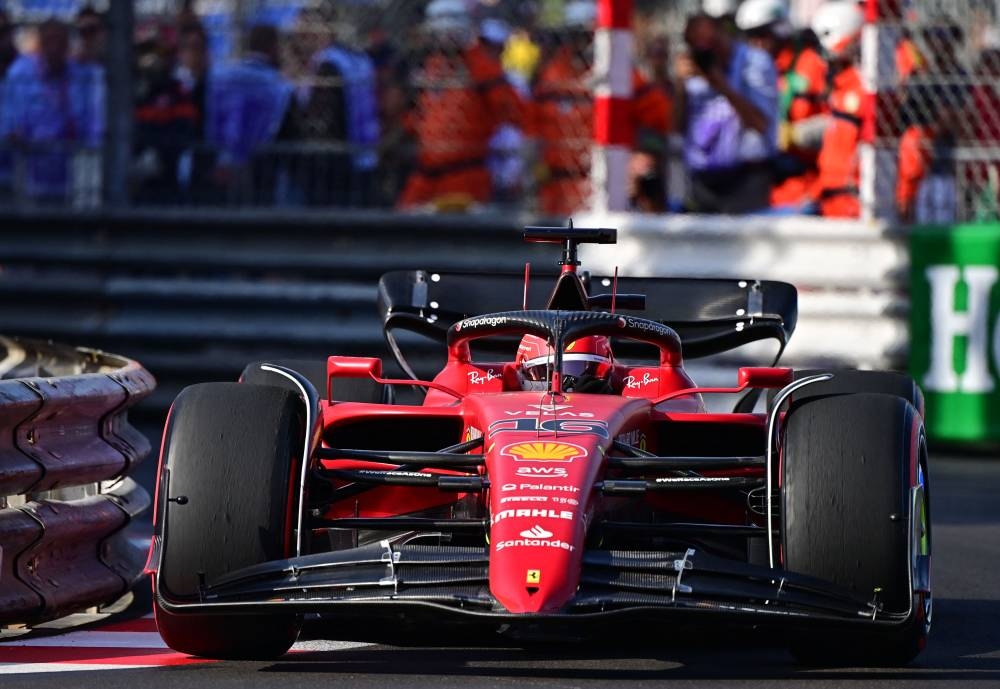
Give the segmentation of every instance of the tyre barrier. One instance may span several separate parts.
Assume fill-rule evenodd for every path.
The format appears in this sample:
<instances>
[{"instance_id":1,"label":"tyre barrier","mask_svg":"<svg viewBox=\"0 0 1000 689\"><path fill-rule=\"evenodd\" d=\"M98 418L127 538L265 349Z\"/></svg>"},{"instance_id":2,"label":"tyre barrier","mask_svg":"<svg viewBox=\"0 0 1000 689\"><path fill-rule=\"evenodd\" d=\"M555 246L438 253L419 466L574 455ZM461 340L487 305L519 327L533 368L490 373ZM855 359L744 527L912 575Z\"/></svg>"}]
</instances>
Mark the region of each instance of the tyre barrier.
<instances>
[{"instance_id":1,"label":"tyre barrier","mask_svg":"<svg viewBox=\"0 0 1000 689\"><path fill-rule=\"evenodd\" d=\"M139 363L113 354L37 341L0 337L0 578L0 625L36 623L111 601L127 592L143 571L147 544L129 538L128 525L150 505L149 493L126 476L150 452L150 442L129 423L126 412L155 388L154 378Z\"/></svg>"}]
</instances>

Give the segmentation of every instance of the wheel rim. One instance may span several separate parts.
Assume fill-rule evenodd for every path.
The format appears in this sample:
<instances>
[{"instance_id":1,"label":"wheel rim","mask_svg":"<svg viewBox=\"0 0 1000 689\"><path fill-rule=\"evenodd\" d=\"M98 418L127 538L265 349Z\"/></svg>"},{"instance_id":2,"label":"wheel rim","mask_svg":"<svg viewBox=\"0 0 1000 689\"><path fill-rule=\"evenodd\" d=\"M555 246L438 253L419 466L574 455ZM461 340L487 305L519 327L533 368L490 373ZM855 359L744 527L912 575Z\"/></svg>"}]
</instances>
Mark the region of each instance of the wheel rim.
<instances>
[{"instance_id":1,"label":"wheel rim","mask_svg":"<svg viewBox=\"0 0 1000 689\"><path fill-rule=\"evenodd\" d=\"M929 496L927 479L926 462L927 457L925 441L922 440L920 446L920 458L918 462L917 483L915 487L912 550L912 563L913 582L916 610L923 628L923 637L929 632L932 618L932 600L930 574L931 548L931 530Z\"/></svg>"}]
</instances>

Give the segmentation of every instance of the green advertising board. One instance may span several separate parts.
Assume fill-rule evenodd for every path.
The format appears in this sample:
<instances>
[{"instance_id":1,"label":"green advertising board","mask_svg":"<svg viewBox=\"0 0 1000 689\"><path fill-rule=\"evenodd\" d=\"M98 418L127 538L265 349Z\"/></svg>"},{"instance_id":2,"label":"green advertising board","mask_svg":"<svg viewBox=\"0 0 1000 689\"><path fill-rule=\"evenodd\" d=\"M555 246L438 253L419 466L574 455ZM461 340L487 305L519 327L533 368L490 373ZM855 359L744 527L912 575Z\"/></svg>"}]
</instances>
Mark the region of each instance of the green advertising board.
<instances>
[{"instance_id":1,"label":"green advertising board","mask_svg":"<svg viewBox=\"0 0 1000 689\"><path fill-rule=\"evenodd\" d=\"M926 425L930 438L940 440L996 443L1000 440L1000 277L1000 224L979 224L948 227L916 227L911 236L911 310L910 314L911 340L910 372L925 393L927 414Z\"/></svg>"}]
</instances>

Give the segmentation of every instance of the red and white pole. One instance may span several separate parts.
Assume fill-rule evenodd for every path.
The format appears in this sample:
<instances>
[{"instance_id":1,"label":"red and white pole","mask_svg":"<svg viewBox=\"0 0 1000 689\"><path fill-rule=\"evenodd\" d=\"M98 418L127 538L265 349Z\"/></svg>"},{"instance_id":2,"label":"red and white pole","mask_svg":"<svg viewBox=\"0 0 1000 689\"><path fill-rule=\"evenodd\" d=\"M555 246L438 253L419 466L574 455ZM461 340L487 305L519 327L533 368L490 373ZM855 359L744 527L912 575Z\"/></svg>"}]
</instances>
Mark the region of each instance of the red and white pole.
<instances>
[{"instance_id":1,"label":"red and white pole","mask_svg":"<svg viewBox=\"0 0 1000 689\"><path fill-rule=\"evenodd\" d=\"M865 23L862 29L861 44L861 72L864 89L864 100L862 104L862 121L858 151L859 157L859 195L862 220L871 221L876 217L877 181L877 159L875 146L878 80L879 72L879 0L865 0L864 11Z\"/></svg>"},{"instance_id":2,"label":"red and white pole","mask_svg":"<svg viewBox=\"0 0 1000 689\"><path fill-rule=\"evenodd\" d=\"M591 163L592 208L595 212L622 211L628 208L628 178L629 162L634 136L631 114L632 104L632 78L634 55L632 29L633 0L598 0L597 24L595 29L593 74L595 84L594 117L594 140Z\"/></svg>"}]
</instances>

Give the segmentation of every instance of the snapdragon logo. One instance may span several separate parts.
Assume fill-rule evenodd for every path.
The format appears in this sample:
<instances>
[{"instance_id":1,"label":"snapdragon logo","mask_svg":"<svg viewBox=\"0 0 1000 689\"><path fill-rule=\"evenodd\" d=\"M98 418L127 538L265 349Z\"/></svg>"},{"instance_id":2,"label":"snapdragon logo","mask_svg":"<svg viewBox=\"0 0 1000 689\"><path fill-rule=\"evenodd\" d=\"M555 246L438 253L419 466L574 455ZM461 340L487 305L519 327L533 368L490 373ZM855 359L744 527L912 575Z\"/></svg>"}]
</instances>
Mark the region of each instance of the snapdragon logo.
<instances>
[{"instance_id":1,"label":"snapdragon logo","mask_svg":"<svg viewBox=\"0 0 1000 689\"><path fill-rule=\"evenodd\" d=\"M990 353L995 367L1000 371L1000 317L990 324L989 301L991 291L998 279L997 267L986 265L963 266L935 265L927 268L925 272L931 291L931 325L930 366L921 383L928 391L943 392L986 393L994 390L995 382L989 370ZM955 367L956 342L959 337L964 339L964 370L959 374ZM965 283L967 294L965 310L955 308L956 293L960 281ZM993 325L992 339L989 331Z\"/></svg>"},{"instance_id":2,"label":"snapdragon logo","mask_svg":"<svg viewBox=\"0 0 1000 689\"><path fill-rule=\"evenodd\" d=\"M506 324L509 319L505 316L484 316L460 321L456 326L456 331L460 331L465 328L473 328L485 326L494 327L501 325Z\"/></svg>"}]
</instances>

